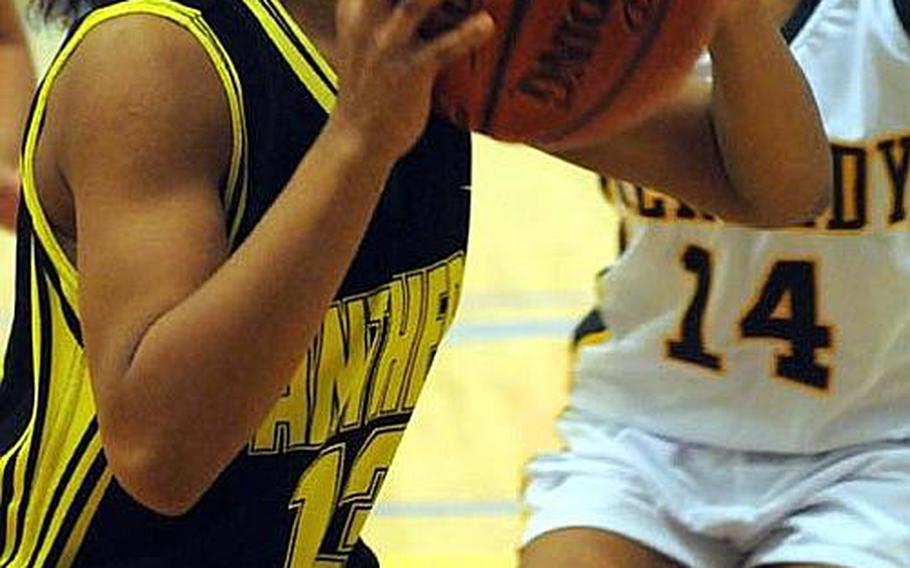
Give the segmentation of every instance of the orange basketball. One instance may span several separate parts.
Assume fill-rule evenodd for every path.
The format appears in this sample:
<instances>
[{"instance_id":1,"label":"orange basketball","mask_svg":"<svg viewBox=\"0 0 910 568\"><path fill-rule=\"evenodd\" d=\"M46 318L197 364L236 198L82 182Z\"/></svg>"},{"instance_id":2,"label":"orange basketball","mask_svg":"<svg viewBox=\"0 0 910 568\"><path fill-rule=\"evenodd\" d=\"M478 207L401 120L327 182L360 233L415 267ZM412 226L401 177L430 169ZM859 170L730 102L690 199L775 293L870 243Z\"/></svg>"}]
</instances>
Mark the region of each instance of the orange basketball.
<instances>
[{"instance_id":1,"label":"orange basketball","mask_svg":"<svg viewBox=\"0 0 910 568\"><path fill-rule=\"evenodd\" d=\"M448 0L422 31L430 36L449 28L470 13L484 8L492 15L499 33L478 52L445 70L437 81L436 108L461 125L506 140L555 144L576 143L605 137L643 117L660 105L681 83L708 42L722 0Z\"/></svg>"}]
</instances>

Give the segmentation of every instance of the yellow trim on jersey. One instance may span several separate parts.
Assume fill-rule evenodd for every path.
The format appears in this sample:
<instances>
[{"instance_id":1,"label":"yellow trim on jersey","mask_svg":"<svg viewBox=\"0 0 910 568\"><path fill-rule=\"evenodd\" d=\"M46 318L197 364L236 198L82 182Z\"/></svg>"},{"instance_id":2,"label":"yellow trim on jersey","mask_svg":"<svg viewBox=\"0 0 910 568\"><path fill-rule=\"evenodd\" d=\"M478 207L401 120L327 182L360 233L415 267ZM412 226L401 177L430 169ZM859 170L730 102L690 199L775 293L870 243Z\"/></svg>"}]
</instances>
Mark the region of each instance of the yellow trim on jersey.
<instances>
[{"instance_id":1,"label":"yellow trim on jersey","mask_svg":"<svg viewBox=\"0 0 910 568\"><path fill-rule=\"evenodd\" d=\"M611 334L609 330L589 333L581 337L573 346L573 350L577 350L583 347L603 343L610 340Z\"/></svg>"},{"instance_id":2,"label":"yellow trim on jersey","mask_svg":"<svg viewBox=\"0 0 910 568\"><path fill-rule=\"evenodd\" d=\"M83 455L75 455L94 418L95 412L86 371L84 353L69 333L63 307L65 300L55 289L48 275L39 268L35 250L39 245L33 240L30 269L33 284L30 291L31 311L33 315L31 330L33 349L33 408L28 424L17 441L0 459L1 471L17 452L10 506L6 512L6 532L0 565L25 562L39 552L35 550L39 543L49 552L62 522L86 476L89 466L101 452L101 442L96 431ZM56 436L46 426L56 420L55 410L68 407L74 399L78 403L77 418L61 438ZM42 454L50 453L59 457L52 466L36 467L33 471L26 500L25 479L30 457L35 448ZM67 366L63 375L73 380L62 382L48 382L45 400L39 398L42 388L38 377L56 374L54 366ZM72 460L76 460L69 479L63 478ZM37 424L39 404L44 411L42 424ZM19 524L20 512L24 506L28 511ZM41 354L46 348L51 351L50 357L44 358ZM41 368L42 360L51 365L51 369ZM47 524L52 504L55 511ZM58 489L63 492L55 502ZM50 340L50 345L44 346L45 339Z\"/></svg>"},{"instance_id":3,"label":"yellow trim on jersey","mask_svg":"<svg viewBox=\"0 0 910 568\"><path fill-rule=\"evenodd\" d=\"M319 52L313 43L301 30L279 2L270 2L269 6L275 10L305 49L307 54L316 64L316 69L304 56L265 5L268 0L243 0L243 2L253 14L298 77L320 105L328 113L333 109L336 101L336 96L333 89L337 89L337 76ZM330 80L329 85L319 76L320 71Z\"/></svg>"},{"instance_id":4,"label":"yellow trim on jersey","mask_svg":"<svg viewBox=\"0 0 910 568\"><path fill-rule=\"evenodd\" d=\"M335 71L324 58L315 45L299 26L292 16L288 13L281 0L260 0L267 3L277 11L293 32L297 38L304 46L310 56L323 73L330 81L333 87L337 89L338 85L338 79Z\"/></svg>"},{"instance_id":5,"label":"yellow trim on jersey","mask_svg":"<svg viewBox=\"0 0 910 568\"><path fill-rule=\"evenodd\" d=\"M43 538L43 544L41 550L37 551L37 559L36 566L44 566L58 535L67 513L72 506L95 461L102 452L100 435L96 433L84 455L79 458L79 463L67 485L62 497L58 504L47 533ZM79 512L79 521L86 517L85 522L87 526L97 506L97 501L93 507L91 497ZM82 534L78 538L74 538L79 530L77 524L67 540L67 547L72 540L75 547L82 542ZM33 547L21 551L24 557L30 557L35 554ZM61 560L65 562L75 556L75 549L72 554L61 554ZM101 476L101 480L112 475L107 469ZM38 518L43 521L47 513L46 509ZM92 492L92 498L97 491L98 487L93 487ZM63 473L62 469L55 473L59 475ZM26 541L30 536L34 537L38 535L26 535ZM98 486L107 486L99 481ZM30 543L37 546L37 541ZM67 465L65 460L62 465Z\"/></svg>"},{"instance_id":6,"label":"yellow trim on jersey","mask_svg":"<svg viewBox=\"0 0 910 568\"><path fill-rule=\"evenodd\" d=\"M59 568L68 568L74 559L97 509L112 480L112 472L108 469L105 470L82 510L71 534L64 547L59 566Z\"/></svg>"},{"instance_id":7,"label":"yellow trim on jersey","mask_svg":"<svg viewBox=\"0 0 910 568\"><path fill-rule=\"evenodd\" d=\"M12 553L15 548L14 544L17 532L23 529L18 524L20 508L23 506L22 498L18 498L14 498L7 511L7 525L3 555L0 559L0 565L6 565L10 560ZM21 454L17 455L13 473L13 483L13 496L22 496L25 484L25 472L29 454L27 445L23 447ZM31 430L34 424L34 412L28 429ZM28 437L23 435L23 439ZM23 520L27 523L27 519Z\"/></svg>"},{"instance_id":8,"label":"yellow trim on jersey","mask_svg":"<svg viewBox=\"0 0 910 568\"><path fill-rule=\"evenodd\" d=\"M25 475L31 447L26 441L30 441L35 434L36 409L40 403L38 380L41 370L40 364L42 347L41 338L41 328L48 323L40 320L39 297L37 280L39 276L36 266L35 255L35 243L32 242L31 262L29 267L31 284L29 299L33 316L31 328L33 377L29 377L33 382L33 393L32 412L27 426L20 437L4 456L3 467L14 455L16 460L12 476L12 492L13 498L6 512L6 530L3 549L0 553L0 566L8 563L15 548L14 544L17 532L25 529L18 524L20 508L28 505L21 500L25 487ZM28 519L24 519L24 524L28 524Z\"/></svg>"},{"instance_id":9,"label":"yellow trim on jersey","mask_svg":"<svg viewBox=\"0 0 910 568\"><path fill-rule=\"evenodd\" d=\"M52 86L70 58L89 32L99 24L117 17L129 15L151 15L165 18L184 28L195 37L210 59L224 87L230 111L233 141L227 188L225 199L228 204L233 197L233 190L241 174L240 170L245 142L245 120L241 100L240 83L232 63L199 11L167 0L130 0L96 10L89 15L66 43L52 63L37 94L35 108L29 123L21 160L23 192L27 207L33 219L34 230L58 271L67 301L76 310L78 283L77 272L55 237L39 201L35 171L35 156Z\"/></svg>"},{"instance_id":10,"label":"yellow trim on jersey","mask_svg":"<svg viewBox=\"0 0 910 568\"><path fill-rule=\"evenodd\" d=\"M44 406L46 410L45 425L41 432L32 432L30 436L41 436L39 448L44 452L50 451L59 457L52 465L40 467L34 472L28 505L29 511L22 532L22 545L15 558L22 559L40 558L36 565L42 566L56 541L66 516L72 507L94 463L101 453L101 440L96 427L92 433L95 412L84 354L75 340L70 338L63 312L63 299L54 289L47 276L39 275L43 280L50 317L48 322L33 322L33 326L51 325L49 333L39 329L38 335L51 338L48 376L66 376L68 381L49 381ZM54 420L53 410L74 408L70 428L63 434L46 425ZM82 445L82 439L89 436L87 445ZM64 478L72 464L73 470Z\"/></svg>"}]
</instances>

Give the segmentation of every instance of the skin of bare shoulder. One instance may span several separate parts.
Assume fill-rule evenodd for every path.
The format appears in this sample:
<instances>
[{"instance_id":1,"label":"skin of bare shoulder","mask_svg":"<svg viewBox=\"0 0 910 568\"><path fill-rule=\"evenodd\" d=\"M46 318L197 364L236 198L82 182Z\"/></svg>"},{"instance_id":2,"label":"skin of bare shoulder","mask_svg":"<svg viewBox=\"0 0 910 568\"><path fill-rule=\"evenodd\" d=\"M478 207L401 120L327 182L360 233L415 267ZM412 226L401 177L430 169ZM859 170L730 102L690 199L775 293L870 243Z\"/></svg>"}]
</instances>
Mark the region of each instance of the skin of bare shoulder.
<instances>
[{"instance_id":1,"label":"skin of bare shoulder","mask_svg":"<svg viewBox=\"0 0 910 568\"><path fill-rule=\"evenodd\" d=\"M213 186L223 173L229 152L230 132L224 95L201 49L176 25L149 16L127 16L115 19L88 34L59 76L49 97L47 120L37 152L38 189L44 209L59 240L63 241L72 261L76 260L76 227L75 200L80 189L92 187L92 197L104 197L105 178L111 175L135 175L139 172L176 176L183 175L174 168L175 163L183 163L193 176L208 175ZM167 183L159 183L135 196L140 199L157 198L174 186ZM134 168L138 156L150 167ZM119 184L117 190L129 190L133 185ZM200 167L188 168L191 161ZM93 178L102 182L99 187Z\"/></svg>"},{"instance_id":2,"label":"skin of bare shoulder","mask_svg":"<svg viewBox=\"0 0 910 568\"><path fill-rule=\"evenodd\" d=\"M18 158L21 130L27 111L30 98L35 82L35 74L26 40L15 8L12 0L0 0L0 71L0 142L0 225L10 228L14 226L16 208L18 203Z\"/></svg>"},{"instance_id":3,"label":"skin of bare shoulder","mask_svg":"<svg viewBox=\"0 0 910 568\"><path fill-rule=\"evenodd\" d=\"M72 197L77 197L81 188L95 186L111 173L162 176L161 183L153 184L156 192L168 192L178 185L165 182L168 177L192 176L216 189L226 170L230 154L231 135L226 99L213 67L201 48L186 31L163 19L144 15L130 15L116 18L91 31L82 42L56 82L48 107L48 124L40 152L54 166ZM165 195L152 195L146 190L131 198L156 199ZM143 167L135 167L141 155ZM123 183L119 191L130 191ZM63 225L72 232L76 227Z\"/></svg>"}]
</instances>

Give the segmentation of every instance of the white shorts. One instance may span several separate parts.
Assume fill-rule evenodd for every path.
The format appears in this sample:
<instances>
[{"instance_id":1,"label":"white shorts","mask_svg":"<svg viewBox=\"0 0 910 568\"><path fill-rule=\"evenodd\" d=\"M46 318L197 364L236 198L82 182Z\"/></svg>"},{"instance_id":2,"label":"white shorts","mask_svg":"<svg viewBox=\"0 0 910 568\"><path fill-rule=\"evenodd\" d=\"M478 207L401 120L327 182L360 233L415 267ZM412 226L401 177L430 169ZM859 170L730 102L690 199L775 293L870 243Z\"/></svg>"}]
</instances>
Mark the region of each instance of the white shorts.
<instances>
[{"instance_id":1,"label":"white shorts","mask_svg":"<svg viewBox=\"0 0 910 568\"><path fill-rule=\"evenodd\" d=\"M734 451L672 440L622 425L609 424L574 411L566 413L557 424L567 447L562 453L538 456L526 468L528 480L524 498L530 517L523 540L524 544L547 532L573 527L595 528L625 536L693 568L751 567L777 563L816 563L855 568L910 568L910 442L883 442L805 456Z\"/></svg>"}]
</instances>

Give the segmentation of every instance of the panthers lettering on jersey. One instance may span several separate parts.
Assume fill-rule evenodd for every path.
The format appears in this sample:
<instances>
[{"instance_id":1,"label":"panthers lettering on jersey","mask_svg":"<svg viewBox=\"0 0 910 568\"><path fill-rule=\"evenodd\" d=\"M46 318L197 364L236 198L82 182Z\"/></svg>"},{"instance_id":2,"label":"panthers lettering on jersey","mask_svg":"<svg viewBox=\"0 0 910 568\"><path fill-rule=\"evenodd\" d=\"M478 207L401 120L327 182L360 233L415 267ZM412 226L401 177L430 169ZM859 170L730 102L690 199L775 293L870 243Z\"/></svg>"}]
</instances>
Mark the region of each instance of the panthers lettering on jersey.
<instances>
[{"instance_id":1,"label":"panthers lettering on jersey","mask_svg":"<svg viewBox=\"0 0 910 568\"><path fill-rule=\"evenodd\" d=\"M82 340L78 301L78 274L55 239L38 199L34 163L49 98L56 79L86 35L112 19L142 14L166 19L193 36L215 67L229 104L233 142L229 172L221 196L225 213L225 231L235 249L244 241L279 194L326 121L337 91L335 74L279 3L273 0L212 1L130 0L93 11L75 26L40 87L29 122L23 156L23 208L19 218L16 310L0 391L0 566L111 566L343 566L370 560L359 536L419 395L438 347L459 303L469 221L470 136L435 117L411 153L395 166L358 251L312 344L286 389L240 455L226 469L193 510L177 519L162 518L133 501L110 475L101 445Z\"/></svg>"},{"instance_id":2,"label":"panthers lettering on jersey","mask_svg":"<svg viewBox=\"0 0 910 568\"><path fill-rule=\"evenodd\" d=\"M578 408L675 438L744 450L784 452L813 452L868 441L908 437L910 347L910 231L908 181L910 174L910 106L905 103L910 87L910 8L904 0L805 0L785 29L792 49L814 91L831 144L834 169L832 205L822 216L801 226L771 232L726 224L654 190L615 180L606 181L606 190L621 212L627 247L619 260L599 280L599 312L610 331L610 339L578 348L572 403Z\"/></svg>"}]
</instances>

